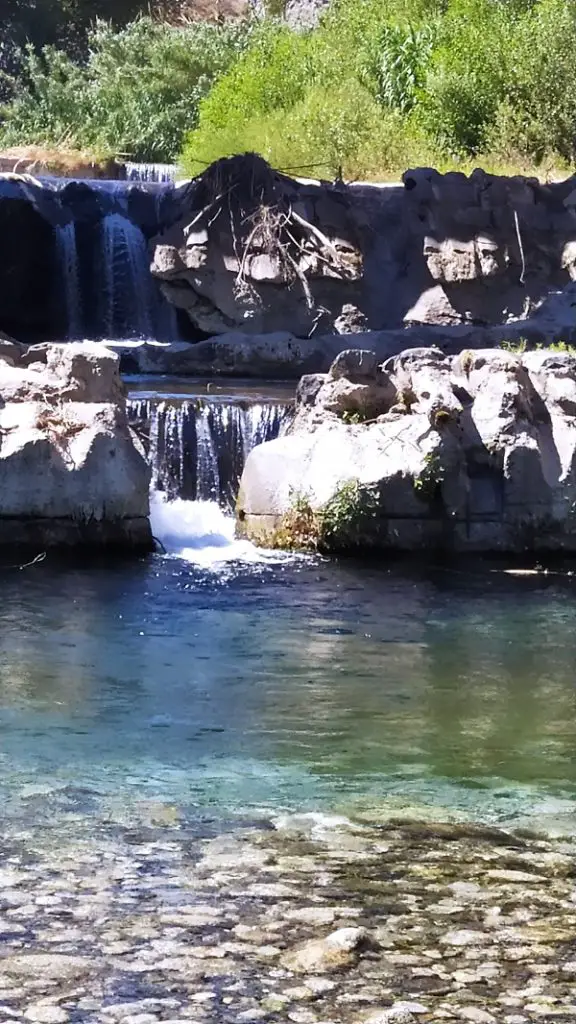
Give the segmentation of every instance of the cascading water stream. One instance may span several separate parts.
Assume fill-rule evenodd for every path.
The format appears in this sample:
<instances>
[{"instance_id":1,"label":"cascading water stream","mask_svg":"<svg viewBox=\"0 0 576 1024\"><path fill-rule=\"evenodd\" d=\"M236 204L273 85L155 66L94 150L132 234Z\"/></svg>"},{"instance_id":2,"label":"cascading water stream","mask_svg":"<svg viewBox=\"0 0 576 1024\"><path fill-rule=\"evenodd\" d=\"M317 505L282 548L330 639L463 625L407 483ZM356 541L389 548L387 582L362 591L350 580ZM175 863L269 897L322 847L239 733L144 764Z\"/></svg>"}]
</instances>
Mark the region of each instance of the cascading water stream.
<instances>
[{"instance_id":1,"label":"cascading water stream","mask_svg":"<svg viewBox=\"0 0 576 1024\"><path fill-rule=\"evenodd\" d=\"M292 403L270 402L233 402L213 401L202 398L174 400L142 398L131 398L128 404L130 422L144 442L152 469L152 492L160 492L170 499L185 499L191 501L216 501L223 509L232 510L247 454L257 444L276 438L292 419L293 411Z\"/></svg>"},{"instance_id":2,"label":"cascading water stream","mask_svg":"<svg viewBox=\"0 0 576 1024\"><path fill-rule=\"evenodd\" d=\"M293 414L293 404L276 402L234 402L200 399L131 398L128 403L128 413L131 424L144 443L152 469L151 492L151 519L153 532L167 553L174 554L207 568L215 568L226 562L253 562L282 561L289 556L258 550L251 542L235 539L235 526L232 511L246 457L254 445L275 438L289 423Z\"/></svg>"},{"instance_id":3,"label":"cascading water stream","mask_svg":"<svg viewBox=\"0 0 576 1024\"><path fill-rule=\"evenodd\" d=\"M105 333L108 338L128 337L132 334L150 338L154 336L154 301L153 284L149 271L150 260L144 235L140 229L127 218L114 212L102 220L102 232L103 320Z\"/></svg>"},{"instance_id":4,"label":"cascading water stream","mask_svg":"<svg viewBox=\"0 0 576 1024\"><path fill-rule=\"evenodd\" d=\"M126 162L125 166L126 170L126 179L131 182L160 183L166 184L175 182L178 176L179 169L177 165L161 163L137 162Z\"/></svg>"},{"instance_id":5,"label":"cascading water stream","mask_svg":"<svg viewBox=\"0 0 576 1024\"><path fill-rule=\"evenodd\" d=\"M178 339L177 315L174 308L163 296L150 271L151 254L147 237L138 225L138 217L142 217L148 232L153 234L155 221L160 226L163 214L163 204L174 186L169 183L130 184L125 181L104 181L76 182L65 179L46 179L46 187L62 194L63 212L72 219L55 227L56 245L59 273L59 290L67 315L65 335L68 339L97 338L116 340L138 338L169 342Z\"/></svg>"},{"instance_id":6,"label":"cascading water stream","mask_svg":"<svg viewBox=\"0 0 576 1024\"><path fill-rule=\"evenodd\" d=\"M82 315L76 235L76 228L74 222L70 220L67 224L56 227L57 249L67 314L67 338L71 340L80 338L82 334Z\"/></svg>"}]
</instances>

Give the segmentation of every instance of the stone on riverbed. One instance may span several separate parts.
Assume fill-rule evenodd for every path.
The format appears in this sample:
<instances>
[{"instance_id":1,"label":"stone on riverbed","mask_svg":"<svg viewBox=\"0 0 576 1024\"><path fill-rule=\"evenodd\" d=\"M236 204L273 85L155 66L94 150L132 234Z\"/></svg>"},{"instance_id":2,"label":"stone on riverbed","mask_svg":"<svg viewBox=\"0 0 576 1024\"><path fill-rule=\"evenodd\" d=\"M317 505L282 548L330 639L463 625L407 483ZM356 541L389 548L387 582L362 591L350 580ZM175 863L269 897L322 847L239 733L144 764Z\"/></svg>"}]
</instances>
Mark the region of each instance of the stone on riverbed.
<instances>
[{"instance_id":1,"label":"stone on riverbed","mask_svg":"<svg viewBox=\"0 0 576 1024\"><path fill-rule=\"evenodd\" d=\"M33 362L0 352L0 546L18 544L43 548L82 545L150 549L152 542L149 521L149 470L142 447L128 425L123 384L120 377L118 356L98 344L86 343L44 345Z\"/></svg>"},{"instance_id":2,"label":"stone on riverbed","mask_svg":"<svg viewBox=\"0 0 576 1024\"><path fill-rule=\"evenodd\" d=\"M370 946L370 937L366 929L354 927L344 927L330 934L325 939L313 939L306 943L298 949L290 951L283 956L281 962L284 967L298 973L312 974L343 969L355 963L360 953Z\"/></svg>"}]
</instances>

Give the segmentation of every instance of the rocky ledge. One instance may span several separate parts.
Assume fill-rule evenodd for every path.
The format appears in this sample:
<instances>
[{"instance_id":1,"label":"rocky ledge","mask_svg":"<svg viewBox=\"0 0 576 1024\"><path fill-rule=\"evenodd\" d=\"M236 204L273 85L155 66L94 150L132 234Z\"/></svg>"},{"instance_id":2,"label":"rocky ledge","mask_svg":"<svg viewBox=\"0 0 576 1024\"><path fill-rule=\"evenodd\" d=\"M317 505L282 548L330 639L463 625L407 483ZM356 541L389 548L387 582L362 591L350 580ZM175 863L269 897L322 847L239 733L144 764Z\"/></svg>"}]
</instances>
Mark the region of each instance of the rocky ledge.
<instances>
[{"instance_id":1,"label":"rocky ledge","mask_svg":"<svg viewBox=\"0 0 576 1024\"><path fill-rule=\"evenodd\" d=\"M20 545L44 548L80 545L148 549L153 545L148 517L149 470L142 448L128 425L123 385L120 378L118 356L102 347L91 343L38 346L29 350L5 340L0 340L0 546Z\"/></svg>"},{"instance_id":2,"label":"rocky ledge","mask_svg":"<svg viewBox=\"0 0 576 1024\"><path fill-rule=\"evenodd\" d=\"M247 458L237 509L241 530L253 540L274 546L315 547L324 550L376 549L406 551L431 550L506 553L576 551L576 357L569 351L538 350L521 354L500 350L466 350L452 357L435 348L408 349L381 364L373 351L354 349L339 353L328 373L303 376L298 387L296 418L283 437L256 447Z\"/></svg>"}]
</instances>

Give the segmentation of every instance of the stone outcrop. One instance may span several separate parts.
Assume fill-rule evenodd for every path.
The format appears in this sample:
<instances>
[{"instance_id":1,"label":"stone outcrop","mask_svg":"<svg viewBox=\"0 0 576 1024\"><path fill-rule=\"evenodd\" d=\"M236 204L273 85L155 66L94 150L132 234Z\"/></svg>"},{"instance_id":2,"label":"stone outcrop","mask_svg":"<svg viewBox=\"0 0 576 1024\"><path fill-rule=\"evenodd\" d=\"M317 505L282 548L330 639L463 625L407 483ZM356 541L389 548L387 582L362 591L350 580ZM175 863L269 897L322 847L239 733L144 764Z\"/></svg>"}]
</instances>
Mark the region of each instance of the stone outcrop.
<instances>
[{"instance_id":1,"label":"stone outcrop","mask_svg":"<svg viewBox=\"0 0 576 1024\"><path fill-rule=\"evenodd\" d=\"M176 191L181 216L156 238L152 270L170 301L187 313L194 327L208 334L289 332L304 340L329 333L419 329L421 344L436 343L430 335L431 327L475 331L478 345L487 347L502 339L523 336L533 343L576 339L576 178L553 184L540 184L536 179L495 177L479 170L468 177L459 173L440 174L430 169L407 171L401 185L387 187L298 182L271 170L261 159L248 154L213 164L203 175Z\"/></svg>"},{"instance_id":2,"label":"stone outcrop","mask_svg":"<svg viewBox=\"0 0 576 1024\"><path fill-rule=\"evenodd\" d=\"M306 543L333 551L360 548L407 551L430 550L506 553L576 551L576 356L568 351L537 350L520 354L501 350L465 350L452 357L435 348L408 349L381 364L370 351L351 350L338 356L328 373L303 377L298 387L296 419L283 436L255 448L249 455L242 478L238 509L242 532L261 543Z\"/></svg>"},{"instance_id":3,"label":"stone outcrop","mask_svg":"<svg viewBox=\"0 0 576 1024\"><path fill-rule=\"evenodd\" d=\"M0 546L24 545L42 549L80 545L144 550L152 548L148 499L150 472L140 444L128 426L123 385L120 378L118 356L92 343L42 346L37 360L27 364L18 347L2 340L0 347Z\"/></svg>"},{"instance_id":4,"label":"stone outcrop","mask_svg":"<svg viewBox=\"0 0 576 1024\"><path fill-rule=\"evenodd\" d=\"M435 345L450 353L464 347L488 347L524 337L531 346L561 340L576 343L576 176L550 185L526 178L502 178L476 171L469 177L423 169L405 172L403 183L387 187L297 181L273 171L262 159L249 154L216 162L195 180L175 187L114 182L107 188L96 182L39 180L26 173L0 174L0 241L5 255L0 273L0 328L22 341L60 340L67 336L66 286L78 287L85 336L109 336L101 317L102 266L121 275L128 266L141 278L148 273L146 252L104 253L105 220L110 214L140 228L149 249L152 273L170 302L179 310L179 332L197 350L177 356L195 373L207 371L245 373L285 372L293 377L306 372L326 372L335 353L356 333L359 346L373 348L382 358L413 345ZM281 353L276 340L282 334L300 345L301 359ZM156 326L139 334L169 341L175 333ZM138 327L128 322L116 333L130 336ZM262 358L267 342L268 335L275 354ZM132 283L131 304L138 302Z\"/></svg>"},{"instance_id":5,"label":"stone outcrop","mask_svg":"<svg viewBox=\"0 0 576 1024\"><path fill-rule=\"evenodd\" d=\"M166 297L179 308L185 310L196 327L210 336L238 330L254 335L286 329L300 338L335 329L336 320L343 315L349 319L357 308L356 291L362 277L362 258L350 199L344 195L340 203L324 196L324 217L301 185L273 171L261 157L248 154L219 161L180 191L182 218L156 240L152 272L161 282ZM322 190L317 190L317 200L322 200Z\"/></svg>"}]
</instances>

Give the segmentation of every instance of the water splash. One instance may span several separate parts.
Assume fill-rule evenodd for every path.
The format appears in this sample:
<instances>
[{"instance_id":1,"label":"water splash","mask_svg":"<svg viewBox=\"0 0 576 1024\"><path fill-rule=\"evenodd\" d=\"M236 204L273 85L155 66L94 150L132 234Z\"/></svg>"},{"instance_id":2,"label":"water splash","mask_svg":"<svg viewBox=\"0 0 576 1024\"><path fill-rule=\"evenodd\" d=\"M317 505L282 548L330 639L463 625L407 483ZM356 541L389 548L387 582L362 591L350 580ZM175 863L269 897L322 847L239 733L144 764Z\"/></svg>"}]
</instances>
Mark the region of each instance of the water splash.
<instances>
[{"instance_id":1,"label":"water splash","mask_svg":"<svg viewBox=\"0 0 576 1024\"><path fill-rule=\"evenodd\" d=\"M57 250L67 314L67 339L72 340L82 337L82 311L76 238L75 222L71 221L64 225L57 226L56 230Z\"/></svg>"},{"instance_id":2,"label":"water splash","mask_svg":"<svg viewBox=\"0 0 576 1024\"><path fill-rule=\"evenodd\" d=\"M218 571L225 563L235 563L256 565L284 563L288 561L303 560L306 556L280 551L266 550L257 547L249 541L235 537L235 520L230 514L226 514L215 501L188 501L181 499L170 500L158 493L151 496L150 518L153 535L160 543L165 554L181 558L203 568Z\"/></svg>"},{"instance_id":3,"label":"water splash","mask_svg":"<svg viewBox=\"0 0 576 1024\"><path fill-rule=\"evenodd\" d=\"M129 419L145 442L152 471L152 491L162 491L167 497L217 502L223 508L233 509L240 479L248 453L257 444L276 438L292 419L294 409L290 403L265 403L227 402L196 399L174 401L145 398L128 400Z\"/></svg>"}]
</instances>

